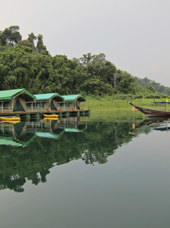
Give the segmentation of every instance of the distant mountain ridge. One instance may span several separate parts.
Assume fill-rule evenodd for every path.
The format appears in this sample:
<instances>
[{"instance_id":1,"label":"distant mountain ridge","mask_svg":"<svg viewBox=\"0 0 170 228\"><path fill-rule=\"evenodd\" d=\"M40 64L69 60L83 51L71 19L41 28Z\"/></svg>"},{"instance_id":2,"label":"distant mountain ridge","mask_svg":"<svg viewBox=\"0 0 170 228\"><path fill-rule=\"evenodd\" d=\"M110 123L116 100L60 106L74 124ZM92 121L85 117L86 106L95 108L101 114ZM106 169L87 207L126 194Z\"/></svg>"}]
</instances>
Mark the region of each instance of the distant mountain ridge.
<instances>
[{"instance_id":1,"label":"distant mountain ridge","mask_svg":"<svg viewBox=\"0 0 170 228\"><path fill-rule=\"evenodd\" d=\"M158 83L153 80L151 80L146 77L143 79L138 78L138 84L143 87L147 88L151 86L153 86L158 93L162 93L165 94L170 95L170 87L163 86L162 84Z\"/></svg>"}]
</instances>

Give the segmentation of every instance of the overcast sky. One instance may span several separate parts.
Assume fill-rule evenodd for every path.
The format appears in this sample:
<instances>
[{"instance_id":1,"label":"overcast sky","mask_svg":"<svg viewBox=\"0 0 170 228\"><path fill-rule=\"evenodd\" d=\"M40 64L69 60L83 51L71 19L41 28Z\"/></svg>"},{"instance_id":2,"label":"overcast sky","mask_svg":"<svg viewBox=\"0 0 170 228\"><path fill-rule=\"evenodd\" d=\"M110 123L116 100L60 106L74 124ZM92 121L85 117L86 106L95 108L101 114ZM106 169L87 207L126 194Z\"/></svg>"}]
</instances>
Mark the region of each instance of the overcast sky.
<instances>
[{"instance_id":1,"label":"overcast sky","mask_svg":"<svg viewBox=\"0 0 170 228\"><path fill-rule=\"evenodd\" d=\"M19 25L22 38L26 39L28 34L32 32L36 35L42 34L44 42L51 55L61 54L66 55L70 58L76 57L79 58L84 54L91 52L93 54L105 53L106 59L114 63L117 68L121 69L141 78L147 77L160 83L166 86L170 86L170 0L84 0L15 0L0 0L0 31L12 25Z\"/></svg>"}]
</instances>

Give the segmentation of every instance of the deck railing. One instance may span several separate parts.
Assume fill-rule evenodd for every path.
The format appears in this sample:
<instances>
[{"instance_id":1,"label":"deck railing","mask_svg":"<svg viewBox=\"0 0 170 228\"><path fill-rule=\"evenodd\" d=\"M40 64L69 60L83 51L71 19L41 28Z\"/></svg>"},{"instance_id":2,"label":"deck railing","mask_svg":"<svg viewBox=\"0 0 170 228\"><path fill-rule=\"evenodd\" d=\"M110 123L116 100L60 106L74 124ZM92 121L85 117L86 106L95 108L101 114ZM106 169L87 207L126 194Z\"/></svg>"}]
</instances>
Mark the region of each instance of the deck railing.
<instances>
[{"instance_id":1,"label":"deck railing","mask_svg":"<svg viewBox=\"0 0 170 228\"><path fill-rule=\"evenodd\" d=\"M70 108L57 108L57 110L53 110L48 108L49 109L43 109L39 108L35 109L28 109L25 111L13 111L12 108L5 109L0 108L0 114L11 114L24 113L22 114L26 113L24 114L31 113L47 113L62 112L67 112L67 111L71 112L74 111L72 112L77 111L75 112L79 111L83 111L85 109L79 108L81 109L77 109L73 107L68 107Z\"/></svg>"}]
</instances>

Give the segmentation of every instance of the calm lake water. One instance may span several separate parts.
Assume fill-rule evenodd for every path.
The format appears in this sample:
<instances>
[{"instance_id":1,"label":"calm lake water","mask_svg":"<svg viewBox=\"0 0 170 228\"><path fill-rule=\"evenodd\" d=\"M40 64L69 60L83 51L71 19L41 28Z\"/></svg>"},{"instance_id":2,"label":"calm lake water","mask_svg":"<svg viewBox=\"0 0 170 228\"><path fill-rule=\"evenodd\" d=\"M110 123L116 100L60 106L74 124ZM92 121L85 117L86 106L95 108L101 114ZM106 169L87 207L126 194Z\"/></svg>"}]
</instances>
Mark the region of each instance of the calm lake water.
<instances>
[{"instance_id":1,"label":"calm lake water","mask_svg":"<svg viewBox=\"0 0 170 228\"><path fill-rule=\"evenodd\" d=\"M90 117L62 119L55 121L46 120L15 123L17 124L0 123L0 222L2 228L57 228L163 228L170 228L170 135L169 131L170 125L170 120L158 119L147 119L143 116L131 113L100 112L102 113L92 113Z\"/></svg>"}]
</instances>

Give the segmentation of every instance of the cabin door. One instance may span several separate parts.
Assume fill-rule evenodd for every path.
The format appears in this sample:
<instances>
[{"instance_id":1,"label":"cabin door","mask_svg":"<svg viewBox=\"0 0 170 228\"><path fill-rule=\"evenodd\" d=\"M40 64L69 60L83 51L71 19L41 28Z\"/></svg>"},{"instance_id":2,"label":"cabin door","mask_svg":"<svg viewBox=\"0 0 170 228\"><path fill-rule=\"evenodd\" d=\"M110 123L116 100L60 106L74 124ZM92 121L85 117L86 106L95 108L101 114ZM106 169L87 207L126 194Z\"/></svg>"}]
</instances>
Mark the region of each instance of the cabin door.
<instances>
[{"instance_id":1,"label":"cabin door","mask_svg":"<svg viewBox=\"0 0 170 228\"><path fill-rule=\"evenodd\" d=\"M56 108L52 100L51 102L51 110L56 110Z\"/></svg>"},{"instance_id":2,"label":"cabin door","mask_svg":"<svg viewBox=\"0 0 170 228\"><path fill-rule=\"evenodd\" d=\"M80 109L80 106L79 108L77 101L76 103L76 109Z\"/></svg>"},{"instance_id":3,"label":"cabin door","mask_svg":"<svg viewBox=\"0 0 170 228\"><path fill-rule=\"evenodd\" d=\"M14 112L21 111L25 111L21 103L18 98L17 99L14 106L13 110Z\"/></svg>"}]
</instances>

